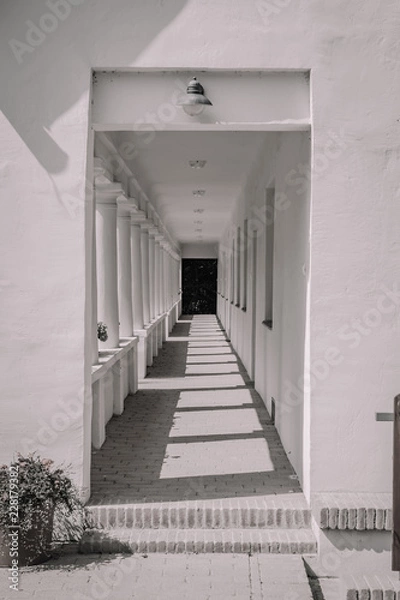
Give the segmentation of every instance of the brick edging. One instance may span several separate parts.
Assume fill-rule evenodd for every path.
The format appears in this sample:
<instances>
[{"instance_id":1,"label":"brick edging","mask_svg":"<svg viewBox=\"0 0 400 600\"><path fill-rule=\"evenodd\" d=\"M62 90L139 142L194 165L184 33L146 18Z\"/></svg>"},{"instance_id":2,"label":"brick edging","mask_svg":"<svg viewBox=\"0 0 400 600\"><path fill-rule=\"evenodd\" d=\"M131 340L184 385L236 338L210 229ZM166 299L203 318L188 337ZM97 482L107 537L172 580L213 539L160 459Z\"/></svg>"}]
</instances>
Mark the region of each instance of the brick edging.
<instances>
[{"instance_id":1,"label":"brick edging","mask_svg":"<svg viewBox=\"0 0 400 600\"><path fill-rule=\"evenodd\" d=\"M313 500L312 505L312 511L320 528L324 530L346 530L369 531L391 531L393 523L391 498L391 494L334 493L318 494Z\"/></svg>"}]
</instances>

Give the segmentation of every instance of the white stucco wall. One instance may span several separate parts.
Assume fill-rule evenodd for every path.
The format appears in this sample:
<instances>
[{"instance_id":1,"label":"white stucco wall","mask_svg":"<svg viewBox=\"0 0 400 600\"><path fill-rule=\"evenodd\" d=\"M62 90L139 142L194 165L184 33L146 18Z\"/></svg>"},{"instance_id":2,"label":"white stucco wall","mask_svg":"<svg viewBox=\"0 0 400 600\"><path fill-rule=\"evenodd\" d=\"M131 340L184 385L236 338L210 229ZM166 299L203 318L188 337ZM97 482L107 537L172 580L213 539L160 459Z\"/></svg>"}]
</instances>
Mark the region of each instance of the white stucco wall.
<instances>
[{"instance_id":1,"label":"white stucco wall","mask_svg":"<svg viewBox=\"0 0 400 600\"><path fill-rule=\"evenodd\" d=\"M288 455L303 484L307 487L309 483L309 472L304 469L304 393L292 384L304 376L305 354L306 295L309 278L310 186L300 189L290 184L289 173L299 164L309 165L310 151L310 133L297 133L270 134L264 150L254 167L221 245L221 252L231 248L232 236L240 226L243 232L245 218L249 228L247 243L248 273L247 310L223 300L223 306L227 304L231 317L231 338L249 373L252 373L252 331L255 332L255 387L271 412L271 398L275 401L275 422ZM266 244L265 223L272 221L272 215L264 210L266 188L275 187L274 254L273 323L272 330L263 323L265 316L265 303ZM253 259L252 252L254 240L257 246L255 299L251 283L253 278ZM224 313L220 303L220 315L225 322ZM253 331L253 310L255 310L255 327ZM242 248L241 258L242 266L245 255Z\"/></svg>"},{"instance_id":2,"label":"white stucco wall","mask_svg":"<svg viewBox=\"0 0 400 600\"><path fill-rule=\"evenodd\" d=\"M315 490L340 489L383 491L391 488L391 426L374 421L375 410L391 411L393 397L399 390L399 325L398 296L381 304L382 289L397 290L400 247L398 239L399 123L398 101L400 84L398 25L400 9L394 2L319 0L282 3L176 0L167 3L94 0L39 1L5 0L0 7L0 52L2 69L0 138L3 152L0 163L2 205L6 207L0 239L2 262L2 330L4 353L2 372L4 406L1 424L0 462L8 460L13 450L44 443L44 454L72 463L83 486L88 484L88 451L80 418L61 421L45 441L41 429L57 414L66 412L66 403L76 402L78 413L83 411L83 388L89 382L90 344L88 324L90 242L85 251L84 186L88 140L91 68L262 69L311 69L313 134L310 296L310 363L315 370L331 348L338 348L340 359L313 385L310 396L311 448L311 487ZM297 170L293 178L303 181L308 175ZM363 333L353 333L360 321ZM331 140L339 141L340 153ZM90 418L89 397L86 420Z\"/></svg>"},{"instance_id":3,"label":"white stucco wall","mask_svg":"<svg viewBox=\"0 0 400 600\"><path fill-rule=\"evenodd\" d=\"M181 249L181 254L182 258L195 259L211 259L218 258L218 247L216 244L198 243L194 243L192 244L182 244Z\"/></svg>"}]
</instances>

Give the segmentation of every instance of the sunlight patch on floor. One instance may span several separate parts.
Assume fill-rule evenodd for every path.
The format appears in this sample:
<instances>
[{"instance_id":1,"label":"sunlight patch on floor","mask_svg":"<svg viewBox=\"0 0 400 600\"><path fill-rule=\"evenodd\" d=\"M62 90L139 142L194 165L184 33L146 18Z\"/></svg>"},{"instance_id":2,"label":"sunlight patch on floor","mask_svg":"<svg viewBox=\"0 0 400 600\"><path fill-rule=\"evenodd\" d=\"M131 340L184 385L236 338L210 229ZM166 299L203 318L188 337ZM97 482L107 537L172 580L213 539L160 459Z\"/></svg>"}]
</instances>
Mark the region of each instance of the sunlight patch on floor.
<instances>
[{"instance_id":1,"label":"sunlight patch on floor","mask_svg":"<svg viewBox=\"0 0 400 600\"><path fill-rule=\"evenodd\" d=\"M168 444L166 452L159 479L174 478L252 473L275 471L266 439L250 439L248 440L240 440L218 441L186 443L182 444L178 443Z\"/></svg>"},{"instance_id":2,"label":"sunlight patch on floor","mask_svg":"<svg viewBox=\"0 0 400 600\"><path fill-rule=\"evenodd\" d=\"M189 347L194 342L211 342L214 344L215 342L222 343L221 345L225 345L225 337L221 338L215 335L209 335L194 334L196 335L189 334L189 338L188 339L189 343Z\"/></svg>"},{"instance_id":3,"label":"sunlight patch on floor","mask_svg":"<svg viewBox=\"0 0 400 600\"><path fill-rule=\"evenodd\" d=\"M192 339L188 338L189 342L189 350L190 348L201 347L221 347L230 348L230 344L228 342L215 340L211 340L207 339L206 341L196 341Z\"/></svg>"},{"instance_id":4,"label":"sunlight patch on floor","mask_svg":"<svg viewBox=\"0 0 400 600\"><path fill-rule=\"evenodd\" d=\"M224 334L219 327L203 326L192 326L191 329L191 331L196 332L200 332L198 331L205 332L214 333L216 332L222 334L220 335L224 335Z\"/></svg>"},{"instance_id":5,"label":"sunlight patch on floor","mask_svg":"<svg viewBox=\"0 0 400 600\"><path fill-rule=\"evenodd\" d=\"M254 404L249 389L234 389L232 390L219 390L217 395L212 395L207 391L182 391L177 405L177 409L192 408L232 406L241 406L247 404Z\"/></svg>"},{"instance_id":6,"label":"sunlight patch on floor","mask_svg":"<svg viewBox=\"0 0 400 600\"><path fill-rule=\"evenodd\" d=\"M170 438L195 436L203 436L247 434L264 431L259 421L256 410L252 408L242 408L244 409L206 410L175 413L174 418L174 422L169 435Z\"/></svg>"},{"instance_id":7,"label":"sunlight patch on floor","mask_svg":"<svg viewBox=\"0 0 400 600\"><path fill-rule=\"evenodd\" d=\"M188 375L201 374L216 374L235 373L239 373L239 366L236 364L219 364L205 364L195 365L191 364L187 365L185 373Z\"/></svg>"},{"instance_id":8,"label":"sunlight patch on floor","mask_svg":"<svg viewBox=\"0 0 400 600\"><path fill-rule=\"evenodd\" d=\"M189 336L195 336L200 335L205 337L210 336L215 336L223 339L225 336L224 334L216 329L214 330L205 330L200 328L198 329L194 329L192 328L189 333Z\"/></svg>"},{"instance_id":9,"label":"sunlight patch on floor","mask_svg":"<svg viewBox=\"0 0 400 600\"><path fill-rule=\"evenodd\" d=\"M145 379L140 382L140 390L161 389L175 389L179 390L190 389L196 389L203 388L211 390L220 388L244 386L245 384L243 377L238 374L228 374L224 375L212 375L208 376L196 375L184 377L158 378L149 378Z\"/></svg>"},{"instance_id":10,"label":"sunlight patch on floor","mask_svg":"<svg viewBox=\"0 0 400 600\"><path fill-rule=\"evenodd\" d=\"M197 341L220 341L225 342L225 337L223 336L219 336L216 334L209 334L205 335L205 334L196 333L194 334L189 334L189 340L190 342Z\"/></svg>"},{"instance_id":11,"label":"sunlight patch on floor","mask_svg":"<svg viewBox=\"0 0 400 600\"><path fill-rule=\"evenodd\" d=\"M194 343L199 343L202 345L219 346L223 346L225 347L230 345L225 341L225 337L221 338L217 336L212 337L206 336L200 336L194 337L189 335L187 336L172 336L168 337L168 342L189 342L189 347Z\"/></svg>"},{"instance_id":12,"label":"sunlight patch on floor","mask_svg":"<svg viewBox=\"0 0 400 600\"><path fill-rule=\"evenodd\" d=\"M186 361L188 365L193 364L205 364L224 363L222 364L229 363L238 363L237 358L232 354L225 354L223 355L200 355L188 356Z\"/></svg>"},{"instance_id":13,"label":"sunlight patch on floor","mask_svg":"<svg viewBox=\"0 0 400 600\"><path fill-rule=\"evenodd\" d=\"M194 355L213 355L218 354L234 356L232 352L229 347L209 347L211 348L203 347L192 347L194 348L189 347L187 350L187 356Z\"/></svg>"}]
</instances>

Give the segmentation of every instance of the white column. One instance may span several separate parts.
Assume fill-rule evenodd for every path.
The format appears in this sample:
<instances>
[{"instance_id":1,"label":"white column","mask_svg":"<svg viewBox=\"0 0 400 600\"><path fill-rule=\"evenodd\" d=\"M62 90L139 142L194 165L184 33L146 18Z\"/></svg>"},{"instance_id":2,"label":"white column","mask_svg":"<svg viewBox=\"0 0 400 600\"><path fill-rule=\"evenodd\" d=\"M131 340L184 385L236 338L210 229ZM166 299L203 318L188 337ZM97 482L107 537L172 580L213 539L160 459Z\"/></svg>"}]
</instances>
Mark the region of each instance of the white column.
<instances>
[{"instance_id":1,"label":"white column","mask_svg":"<svg viewBox=\"0 0 400 600\"><path fill-rule=\"evenodd\" d=\"M164 249L164 276L165 296L165 310L167 311L169 308L168 286L168 250L166 246Z\"/></svg>"},{"instance_id":2,"label":"white column","mask_svg":"<svg viewBox=\"0 0 400 600\"><path fill-rule=\"evenodd\" d=\"M138 351L138 347L136 346L130 351L130 355L128 359L129 369L129 394L132 395L136 393L138 389L138 379L140 366L139 362Z\"/></svg>"},{"instance_id":3,"label":"white column","mask_svg":"<svg viewBox=\"0 0 400 600\"><path fill-rule=\"evenodd\" d=\"M161 265L160 290L161 294L160 301L161 311L164 316L167 310L166 293L166 285L165 258L166 254L165 247L165 240L160 241L160 267ZM162 340L165 341L168 337L168 316L165 315L162 330Z\"/></svg>"},{"instance_id":4,"label":"white column","mask_svg":"<svg viewBox=\"0 0 400 600\"><path fill-rule=\"evenodd\" d=\"M98 344L99 342L97 336L97 284L96 265L97 261L96 256L96 209L95 202L93 202L92 217L93 221L92 240L91 239L92 248L91 283L91 319L92 341L92 365L97 364L98 360Z\"/></svg>"},{"instance_id":5,"label":"white column","mask_svg":"<svg viewBox=\"0 0 400 600\"><path fill-rule=\"evenodd\" d=\"M156 237L155 242L155 314L157 318L161 314L160 297L160 281L161 275L160 258L160 242Z\"/></svg>"},{"instance_id":6,"label":"white column","mask_svg":"<svg viewBox=\"0 0 400 600\"><path fill-rule=\"evenodd\" d=\"M178 299L178 290L179 292L178 285L178 265L177 261L174 256L173 262L174 280L174 304Z\"/></svg>"},{"instance_id":7,"label":"white column","mask_svg":"<svg viewBox=\"0 0 400 600\"><path fill-rule=\"evenodd\" d=\"M177 295L178 291L177 286L177 265L175 257L173 257L173 282L174 298L173 297L174 304L177 300Z\"/></svg>"},{"instance_id":8,"label":"white column","mask_svg":"<svg viewBox=\"0 0 400 600\"><path fill-rule=\"evenodd\" d=\"M97 278L97 308L98 320L106 324L108 329L108 340L104 344L104 348L114 348L119 346L119 323L118 290L117 251L117 198L122 190L118 184L110 184L96 191L96 256Z\"/></svg>"},{"instance_id":9,"label":"white column","mask_svg":"<svg viewBox=\"0 0 400 600\"><path fill-rule=\"evenodd\" d=\"M117 231L118 251L118 291L119 309L120 337L133 337L133 318L132 295L132 278L131 255L131 217L128 202L124 199L119 197L118 202Z\"/></svg>"},{"instance_id":10,"label":"white column","mask_svg":"<svg viewBox=\"0 0 400 600\"><path fill-rule=\"evenodd\" d=\"M172 264L173 260L171 254L169 254L168 257L168 290L169 304L169 308L171 308L173 304L173 290L172 269Z\"/></svg>"},{"instance_id":11,"label":"white column","mask_svg":"<svg viewBox=\"0 0 400 600\"><path fill-rule=\"evenodd\" d=\"M144 326L144 311L143 294L144 284L142 272L142 263L141 240L142 231L140 224L134 214L131 215L131 253L132 275L132 291L133 303L134 325L134 330L141 330Z\"/></svg>"},{"instance_id":12,"label":"white column","mask_svg":"<svg viewBox=\"0 0 400 600\"><path fill-rule=\"evenodd\" d=\"M162 313L166 313L166 277L165 266L166 268L165 261L165 247L163 242L161 242L160 254L161 276L161 309Z\"/></svg>"},{"instance_id":13,"label":"white column","mask_svg":"<svg viewBox=\"0 0 400 600\"><path fill-rule=\"evenodd\" d=\"M149 238L148 229L143 226L141 228L141 254L142 264L143 292L143 317L145 325L149 324L151 320L150 313L150 294L149 271Z\"/></svg>"},{"instance_id":14,"label":"white column","mask_svg":"<svg viewBox=\"0 0 400 600\"><path fill-rule=\"evenodd\" d=\"M170 307L169 288L169 254L167 249L166 247L165 258L165 278L166 298L166 310L168 311Z\"/></svg>"},{"instance_id":15,"label":"white column","mask_svg":"<svg viewBox=\"0 0 400 600\"><path fill-rule=\"evenodd\" d=\"M224 253L221 253L221 293L225 298L225 257Z\"/></svg>"},{"instance_id":16,"label":"white column","mask_svg":"<svg viewBox=\"0 0 400 600\"><path fill-rule=\"evenodd\" d=\"M174 304L176 299L175 279L175 261L172 255L171 260L171 296L172 304Z\"/></svg>"},{"instance_id":17,"label":"white column","mask_svg":"<svg viewBox=\"0 0 400 600\"><path fill-rule=\"evenodd\" d=\"M150 306L150 320L154 320L155 316L155 240L154 233L149 232L149 284Z\"/></svg>"},{"instance_id":18,"label":"white column","mask_svg":"<svg viewBox=\"0 0 400 600\"><path fill-rule=\"evenodd\" d=\"M177 264L178 274L178 280L177 284L178 288L178 299L181 300L181 296L182 280L182 264L180 256L178 256Z\"/></svg>"},{"instance_id":19,"label":"white column","mask_svg":"<svg viewBox=\"0 0 400 600\"><path fill-rule=\"evenodd\" d=\"M169 303L169 309L170 313L169 320L169 331L171 331L175 323L174 318L174 311L172 310L173 302L173 259L171 254L169 252L168 257L168 281Z\"/></svg>"},{"instance_id":20,"label":"white column","mask_svg":"<svg viewBox=\"0 0 400 600\"><path fill-rule=\"evenodd\" d=\"M95 449L100 449L106 438L106 432L105 425L106 427L105 406L105 388L103 379L98 379L93 386L93 408L91 425L92 437L92 444Z\"/></svg>"}]
</instances>

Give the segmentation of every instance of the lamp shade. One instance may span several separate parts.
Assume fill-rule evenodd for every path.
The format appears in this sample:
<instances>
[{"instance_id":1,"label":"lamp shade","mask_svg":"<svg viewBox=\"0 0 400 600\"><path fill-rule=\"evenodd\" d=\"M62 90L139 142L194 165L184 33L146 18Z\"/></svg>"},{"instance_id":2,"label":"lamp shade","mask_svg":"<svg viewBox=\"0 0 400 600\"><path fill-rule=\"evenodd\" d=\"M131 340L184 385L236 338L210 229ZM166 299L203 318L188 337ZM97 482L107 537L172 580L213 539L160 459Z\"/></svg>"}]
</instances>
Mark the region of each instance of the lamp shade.
<instances>
[{"instance_id":1,"label":"lamp shade","mask_svg":"<svg viewBox=\"0 0 400 600\"><path fill-rule=\"evenodd\" d=\"M198 82L196 77L193 77L187 87L186 94L177 104L182 107L187 114L191 116L195 116L201 114L203 111L205 106L213 104L205 95L203 86Z\"/></svg>"}]
</instances>

